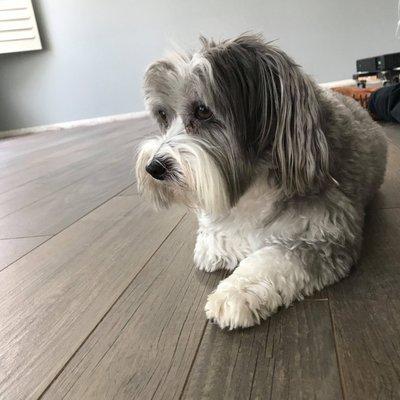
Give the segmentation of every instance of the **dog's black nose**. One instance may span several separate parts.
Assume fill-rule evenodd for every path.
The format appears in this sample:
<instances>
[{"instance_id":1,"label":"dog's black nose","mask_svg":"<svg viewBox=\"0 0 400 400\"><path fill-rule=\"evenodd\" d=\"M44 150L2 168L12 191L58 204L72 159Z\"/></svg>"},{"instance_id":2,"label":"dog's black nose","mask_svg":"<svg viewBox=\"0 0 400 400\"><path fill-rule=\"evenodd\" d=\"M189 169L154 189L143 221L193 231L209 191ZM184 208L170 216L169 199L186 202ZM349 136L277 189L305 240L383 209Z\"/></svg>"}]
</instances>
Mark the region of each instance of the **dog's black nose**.
<instances>
[{"instance_id":1,"label":"dog's black nose","mask_svg":"<svg viewBox=\"0 0 400 400\"><path fill-rule=\"evenodd\" d=\"M150 164L147 165L145 169L152 177L159 180L163 180L165 176L166 170L165 166L158 160L157 159L153 159Z\"/></svg>"}]
</instances>

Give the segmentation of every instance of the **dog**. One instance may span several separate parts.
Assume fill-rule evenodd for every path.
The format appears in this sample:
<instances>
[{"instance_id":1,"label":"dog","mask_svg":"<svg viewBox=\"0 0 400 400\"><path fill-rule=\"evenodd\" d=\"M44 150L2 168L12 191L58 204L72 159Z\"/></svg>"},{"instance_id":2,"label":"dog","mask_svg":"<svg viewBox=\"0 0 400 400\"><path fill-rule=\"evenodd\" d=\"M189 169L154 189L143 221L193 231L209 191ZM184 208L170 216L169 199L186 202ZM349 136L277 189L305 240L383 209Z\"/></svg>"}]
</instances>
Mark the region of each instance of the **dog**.
<instances>
[{"instance_id":1,"label":"dog","mask_svg":"<svg viewBox=\"0 0 400 400\"><path fill-rule=\"evenodd\" d=\"M209 296L205 308L206 316L221 327L230 329L252 327L278 310L345 277L359 258L365 207L381 184L385 175L387 146L384 132L354 100L320 87L284 52L258 35L245 34L236 38L219 42L201 38L201 50L192 54L178 52L150 65L144 76L144 94L147 108L158 122L162 134L141 144L136 165L136 172L139 191L160 208L167 208L173 203L183 203L196 212L199 225L193 260L198 269L211 272L221 269L232 271Z\"/></svg>"}]
</instances>

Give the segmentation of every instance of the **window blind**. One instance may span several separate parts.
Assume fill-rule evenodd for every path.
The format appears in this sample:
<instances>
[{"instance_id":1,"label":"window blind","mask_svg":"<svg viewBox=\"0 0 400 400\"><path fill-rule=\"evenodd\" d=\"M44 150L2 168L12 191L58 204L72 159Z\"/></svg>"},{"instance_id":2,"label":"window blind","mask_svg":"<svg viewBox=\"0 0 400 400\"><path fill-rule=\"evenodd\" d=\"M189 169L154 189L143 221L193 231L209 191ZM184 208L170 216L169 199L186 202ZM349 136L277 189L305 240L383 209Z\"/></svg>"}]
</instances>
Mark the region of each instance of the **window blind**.
<instances>
[{"instance_id":1,"label":"window blind","mask_svg":"<svg viewBox=\"0 0 400 400\"><path fill-rule=\"evenodd\" d=\"M8 53L35 50L38 50L42 48L39 34L31 0L0 0L0 53Z\"/></svg>"}]
</instances>

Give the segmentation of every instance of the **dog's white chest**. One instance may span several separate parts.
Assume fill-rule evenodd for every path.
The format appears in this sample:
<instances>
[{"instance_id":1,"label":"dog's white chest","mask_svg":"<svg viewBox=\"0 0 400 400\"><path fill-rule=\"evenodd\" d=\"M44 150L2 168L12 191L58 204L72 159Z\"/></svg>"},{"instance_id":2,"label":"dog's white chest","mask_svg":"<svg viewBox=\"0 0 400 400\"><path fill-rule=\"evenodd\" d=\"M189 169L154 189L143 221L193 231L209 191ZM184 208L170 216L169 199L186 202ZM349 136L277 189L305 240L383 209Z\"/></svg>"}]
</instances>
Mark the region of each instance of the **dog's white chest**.
<instances>
[{"instance_id":1,"label":"dog's white chest","mask_svg":"<svg viewBox=\"0 0 400 400\"><path fill-rule=\"evenodd\" d=\"M218 218L212 217L201 212L198 217L199 221L199 228L195 251L195 262L200 265L207 263L207 265L213 265L213 260L225 260L224 268L234 269L239 262L253 252L261 248L265 245L265 223L274 211L274 193L265 185L255 185L243 196L235 207L231 209L229 213Z\"/></svg>"}]
</instances>

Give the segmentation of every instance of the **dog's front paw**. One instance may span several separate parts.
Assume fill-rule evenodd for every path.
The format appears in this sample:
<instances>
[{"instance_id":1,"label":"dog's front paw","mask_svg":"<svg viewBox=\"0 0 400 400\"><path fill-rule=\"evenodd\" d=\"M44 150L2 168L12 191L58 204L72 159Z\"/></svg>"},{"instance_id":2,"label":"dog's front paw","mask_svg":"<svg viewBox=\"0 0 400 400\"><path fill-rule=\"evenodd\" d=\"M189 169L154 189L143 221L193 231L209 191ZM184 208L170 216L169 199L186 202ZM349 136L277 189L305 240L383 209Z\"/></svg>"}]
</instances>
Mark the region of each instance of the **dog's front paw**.
<instances>
[{"instance_id":1,"label":"dog's front paw","mask_svg":"<svg viewBox=\"0 0 400 400\"><path fill-rule=\"evenodd\" d=\"M209 295L205 308L207 318L218 324L222 329L227 328L231 329L242 328L246 328L260 323L260 321L275 312L282 303L282 299L279 293L273 287L270 281L256 278L252 279L235 276L235 272L231 276L220 282L216 290Z\"/></svg>"},{"instance_id":2,"label":"dog's front paw","mask_svg":"<svg viewBox=\"0 0 400 400\"><path fill-rule=\"evenodd\" d=\"M263 317L258 299L253 295L240 290L234 287L229 287L231 288L219 289L219 288L209 295L205 308L207 318L216 323L223 329L226 328L232 329L241 328L246 328L260 323L261 318Z\"/></svg>"}]
</instances>

